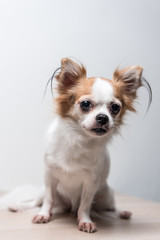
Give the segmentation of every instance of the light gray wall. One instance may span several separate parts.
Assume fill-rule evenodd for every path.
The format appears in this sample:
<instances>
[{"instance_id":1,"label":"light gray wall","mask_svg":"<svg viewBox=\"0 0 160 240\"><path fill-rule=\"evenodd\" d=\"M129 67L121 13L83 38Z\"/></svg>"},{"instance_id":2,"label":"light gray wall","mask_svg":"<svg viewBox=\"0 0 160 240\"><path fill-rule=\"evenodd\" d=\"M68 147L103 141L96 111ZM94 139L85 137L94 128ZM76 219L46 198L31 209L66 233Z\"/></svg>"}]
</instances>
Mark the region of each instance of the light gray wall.
<instances>
[{"instance_id":1,"label":"light gray wall","mask_svg":"<svg viewBox=\"0 0 160 240\"><path fill-rule=\"evenodd\" d=\"M12 188L18 185L29 183L34 184L41 184L43 180L43 153L44 147L43 136L52 117L52 104L49 90L44 102L41 101L46 83L54 70L60 63L61 58L67 56L74 56L87 66L89 76L105 76L111 78L114 70L119 64L123 67L133 64L138 64L144 67L144 76L149 80L153 90L153 102L148 115L144 117L148 99L147 93L143 88L139 92L139 104L137 104L138 114L130 114L126 119L127 125L122 128L121 135L115 138L111 145L112 166L111 168L110 183L116 191L160 201L160 127L160 103L159 99L160 85L160 13L160 1L152 0L68 0L0 0L0 114L0 189Z\"/></svg>"}]
</instances>

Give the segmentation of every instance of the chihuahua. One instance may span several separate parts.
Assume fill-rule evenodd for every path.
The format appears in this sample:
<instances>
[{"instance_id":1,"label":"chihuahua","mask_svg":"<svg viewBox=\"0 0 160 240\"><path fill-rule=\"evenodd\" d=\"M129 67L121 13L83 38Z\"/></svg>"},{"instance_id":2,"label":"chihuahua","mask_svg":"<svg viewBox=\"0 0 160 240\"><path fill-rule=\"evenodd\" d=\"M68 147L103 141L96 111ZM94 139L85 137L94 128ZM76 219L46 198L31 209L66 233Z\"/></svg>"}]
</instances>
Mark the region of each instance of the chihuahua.
<instances>
[{"instance_id":1,"label":"chihuahua","mask_svg":"<svg viewBox=\"0 0 160 240\"><path fill-rule=\"evenodd\" d=\"M119 128L123 123L123 118L127 111L135 111L133 103L137 96L137 92L138 88L146 84L151 97L151 89L149 84L142 76L143 69L139 66L132 66L122 70L116 69L111 80L103 77L87 77L86 69L82 64L78 64L70 59L65 58L61 60L61 67L56 71L51 79L51 86L52 88L53 78L56 83L55 112L55 116L51 125L47 133L46 141L45 160L45 189L44 196L42 196L29 206L31 207L42 205L38 214L32 219L33 223L46 223L50 221L52 214L65 212L69 210L77 213L78 229L85 232L91 233L97 230L96 224L91 219L92 213L102 214L112 212L117 214L120 218L127 219L131 218L131 213L127 211L118 211L115 206L114 196L113 192L107 183L110 166L110 159L107 146L113 136L117 133ZM23 208L23 203L20 208L10 207L12 211Z\"/></svg>"}]
</instances>

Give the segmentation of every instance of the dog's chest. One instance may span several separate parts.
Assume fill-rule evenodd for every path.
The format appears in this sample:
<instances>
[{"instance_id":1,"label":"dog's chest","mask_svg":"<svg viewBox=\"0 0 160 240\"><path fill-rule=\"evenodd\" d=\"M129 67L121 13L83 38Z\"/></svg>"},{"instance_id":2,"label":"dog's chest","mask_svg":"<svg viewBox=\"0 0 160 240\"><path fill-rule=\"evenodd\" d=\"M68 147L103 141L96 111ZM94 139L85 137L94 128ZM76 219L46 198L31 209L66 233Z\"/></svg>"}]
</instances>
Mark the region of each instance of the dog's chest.
<instances>
[{"instance_id":1,"label":"dog's chest","mask_svg":"<svg viewBox=\"0 0 160 240\"><path fill-rule=\"evenodd\" d=\"M60 136L55 136L51 138L50 139L47 150L46 155L50 157L48 157L48 161L47 163L51 166L53 165L61 168L65 171L67 172L71 172L83 169L94 168L94 164L98 165L100 161L99 160L102 156L103 152L101 148L97 147L94 143L92 144L87 142L86 139L79 136L66 131L64 135L59 137Z\"/></svg>"},{"instance_id":2,"label":"dog's chest","mask_svg":"<svg viewBox=\"0 0 160 240\"><path fill-rule=\"evenodd\" d=\"M48 138L46 153L45 157L47 166L52 177L52 174L58 181L57 190L64 198L70 202L73 210L76 209L79 204L80 198L82 191L83 186L89 183L93 187L98 187L99 185L95 186L95 184L101 184L106 176L106 170L108 167L106 156L106 152L103 144L97 144L97 141L92 141L84 136L76 133L72 129L65 127L65 132L64 130L62 135L62 127L60 132L59 128L55 126Z\"/></svg>"},{"instance_id":3,"label":"dog's chest","mask_svg":"<svg viewBox=\"0 0 160 240\"><path fill-rule=\"evenodd\" d=\"M56 164L60 165L65 171L72 171L76 170L76 171L82 168L88 168L88 165L93 164L96 156L93 153L92 149L88 149L78 145L78 144L63 143L61 146L58 146L58 151L55 151L54 153L56 161Z\"/></svg>"},{"instance_id":4,"label":"dog's chest","mask_svg":"<svg viewBox=\"0 0 160 240\"><path fill-rule=\"evenodd\" d=\"M92 173L86 170L80 170L71 172L67 172L62 169L58 168L56 174L58 179L57 192L61 195L59 196L63 196L63 200L71 206L72 211L76 211L80 203L81 193L82 195L82 189L84 185L88 184L88 183L92 177Z\"/></svg>"}]
</instances>

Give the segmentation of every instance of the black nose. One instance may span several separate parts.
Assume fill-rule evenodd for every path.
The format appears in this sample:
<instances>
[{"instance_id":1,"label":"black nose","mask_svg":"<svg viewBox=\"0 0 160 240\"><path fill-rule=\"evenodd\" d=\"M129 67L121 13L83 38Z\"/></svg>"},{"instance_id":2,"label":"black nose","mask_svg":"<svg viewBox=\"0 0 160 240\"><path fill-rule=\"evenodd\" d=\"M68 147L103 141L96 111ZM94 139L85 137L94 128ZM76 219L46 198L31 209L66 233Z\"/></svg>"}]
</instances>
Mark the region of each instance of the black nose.
<instances>
[{"instance_id":1,"label":"black nose","mask_svg":"<svg viewBox=\"0 0 160 240\"><path fill-rule=\"evenodd\" d=\"M100 114L96 116L96 119L97 123L101 125L102 126L108 123L109 119L107 115L101 114Z\"/></svg>"}]
</instances>

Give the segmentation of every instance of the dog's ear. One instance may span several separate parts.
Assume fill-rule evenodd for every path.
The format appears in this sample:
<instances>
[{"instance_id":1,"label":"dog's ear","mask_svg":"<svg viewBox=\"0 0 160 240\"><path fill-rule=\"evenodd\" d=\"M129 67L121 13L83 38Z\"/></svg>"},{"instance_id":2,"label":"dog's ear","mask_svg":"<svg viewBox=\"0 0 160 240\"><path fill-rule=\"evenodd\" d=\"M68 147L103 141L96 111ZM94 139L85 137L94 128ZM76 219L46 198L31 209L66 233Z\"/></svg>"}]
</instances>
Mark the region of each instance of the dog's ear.
<instances>
[{"instance_id":1,"label":"dog's ear","mask_svg":"<svg viewBox=\"0 0 160 240\"><path fill-rule=\"evenodd\" d=\"M56 76L56 78L59 84L59 89L60 91L65 89L65 90L75 85L80 78L82 78L86 77L86 70L84 66L82 64L80 65L68 58L63 58L61 61L61 69L60 73Z\"/></svg>"},{"instance_id":2,"label":"dog's ear","mask_svg":"<svg viewBox=\"0 0 160 240\"><path fill-rule=\"evenodd\" d=\"M136 98L137 94L137 90L141 85L142 87L142 80L141 80L143 69L139 66L132 66L121 70L117 69L115 71L113 75L113 80L112 80L115 87L116 88L118 97L120 97L128 110L135 111L134 107L133 106L133 100Z\"/></svg>"},{"instance_id":3,"label":"dog's ear","mask_svg":"<svg viewBox=\"0 0 160 240\"><path fill-rule=\"evenodd\" d=\"M124 94L128 94L133 96L133 98L136 94L137 89L142 85L141 80L141 78L143 70L140 66L133 66L120 70L116 69L113 75L113 79L117 84L121 85L122 90Z\"/></svg>"}]
</instances>

